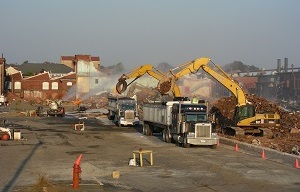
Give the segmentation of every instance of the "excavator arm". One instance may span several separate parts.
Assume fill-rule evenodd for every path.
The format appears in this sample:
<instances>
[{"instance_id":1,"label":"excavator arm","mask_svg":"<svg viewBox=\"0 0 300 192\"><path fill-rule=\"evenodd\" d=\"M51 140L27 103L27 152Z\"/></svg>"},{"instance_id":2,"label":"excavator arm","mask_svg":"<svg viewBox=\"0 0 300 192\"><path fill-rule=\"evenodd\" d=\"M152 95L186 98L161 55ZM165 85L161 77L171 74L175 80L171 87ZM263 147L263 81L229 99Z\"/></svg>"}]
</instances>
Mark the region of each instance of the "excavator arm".
<instances>
[{"instance_id":1,"label":"excavator arm","mask_svg":"<svg viewBox=\"0 0 300 192\"><path fill-rule=\"evenodd\" d=\"M246 105L247 101L244 93L242 89L239 85L239 84L233 81L219 66L215 64L208 58L202 57L186 63L174 69L181 69L180 71L175 74L171 71L170 72L172 73L173 77L172 76L173 81L175 81L179 79L179 78L188 74L196 73L197 72L201 69L204 71L228 89L237 99L238 106ZM209 63L211 63L221 72L219 73L217 72L208 66Z\"/></svg>"},{"instance_id":2,"label":"excavator arm","mask_svg":"<svg viewBox=\"0 0 300 192\"><path fill-rule=\"evenodd\" d=\"M163 94L167 93L170 90L172 90L173 94L176 98L180 96L180 92L179 88L175 83L171 82L167 75L157 69L155 69L152 65L148 64L147 64L140 67L134 69L131 73L127 74L123 74L118 80L118 82L116 86L116 89L119 94L121 94L126 90L128 86L134 82L136 80L145 74L147 74L151 76L159 81L157 88L160 93ZM130 83L127 83L126 80L131 79L134 78Z\"/></svg>"}]
</instances>

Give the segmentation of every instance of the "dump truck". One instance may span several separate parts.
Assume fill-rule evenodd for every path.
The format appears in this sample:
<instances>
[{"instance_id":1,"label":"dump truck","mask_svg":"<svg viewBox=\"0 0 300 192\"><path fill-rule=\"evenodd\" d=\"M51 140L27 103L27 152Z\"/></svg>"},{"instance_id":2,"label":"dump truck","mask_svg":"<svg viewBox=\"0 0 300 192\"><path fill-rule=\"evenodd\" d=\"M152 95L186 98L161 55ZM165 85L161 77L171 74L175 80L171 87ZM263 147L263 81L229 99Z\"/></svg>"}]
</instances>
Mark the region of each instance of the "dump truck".
<instances>
[{"instance_id":1,"label":"dump truck","mask_svg":"<svg viewBox=\"0 0 300 192\"><path fill-rule=\"evenodd\" d=\"M130 126L128 125L134 126L138 125L140 120L139 121L138 108L137 102L134 98L128 97L108 97L108 119L113 121L114 123L120 127L123 126Z\"/></svg>"},{"instance_id":2,"label":"dump truck","mask_svg":"<svg viewBox=\"0 0 300 192\"><path fill-rule=\"evenodd\" d=\"M186 148L190 147L190 145L202 145L209 146L212 148L216 148L219 138L216 133L213 123L208 120L208 105L207 101L202 100L198 101L191 101L186 98L177 98L175 97L173 101L161 102L149 102L143 104L143 134L150 137L154 133L162 133L163 141L170 143L172 142L177 143Z\"/></svg>"}]
</instances>

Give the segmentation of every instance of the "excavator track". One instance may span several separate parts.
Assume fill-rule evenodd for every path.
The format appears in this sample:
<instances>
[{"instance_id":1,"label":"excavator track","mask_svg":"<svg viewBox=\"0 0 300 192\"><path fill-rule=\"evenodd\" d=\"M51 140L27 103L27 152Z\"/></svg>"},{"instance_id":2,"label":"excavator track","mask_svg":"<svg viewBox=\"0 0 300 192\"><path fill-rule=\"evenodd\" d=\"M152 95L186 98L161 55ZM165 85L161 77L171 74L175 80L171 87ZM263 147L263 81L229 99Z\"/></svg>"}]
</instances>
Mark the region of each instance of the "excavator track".
<instances>
[{"instance_id":1,"label":"excavator track","mask_svg":"<svg viewBox=\"0 0 300 192\"><path fill-rule=\"evenodd\" d=\"M269 128L259 128L259 129L261 132L261 136L263 136L272 137L273 135L273 133L271 129Z\"/></svg>"},{"instance_id":2,"label":"excavator track","mask_svg":"<svg viewBox=\"0 0 300 192\"><path fill-rule=\"evenodd\" d=\"M235 127L227 126L224 131L225 134L235 136L244 136L245 134L245 130L239 127Z\"/></svg>"}]
</instances>

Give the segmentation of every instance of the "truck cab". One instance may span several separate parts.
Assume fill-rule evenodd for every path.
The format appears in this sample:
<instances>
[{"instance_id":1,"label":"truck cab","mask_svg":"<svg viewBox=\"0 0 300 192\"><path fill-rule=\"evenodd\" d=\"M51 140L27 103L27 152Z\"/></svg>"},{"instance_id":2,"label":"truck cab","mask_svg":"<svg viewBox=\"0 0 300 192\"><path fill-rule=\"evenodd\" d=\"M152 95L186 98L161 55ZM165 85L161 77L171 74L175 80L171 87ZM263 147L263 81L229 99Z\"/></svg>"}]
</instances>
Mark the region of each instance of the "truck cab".
<instances>
[{"instance_id":1,"label":"truck cab","mask_svg":"<svg viewBox=\"0 0 300 192\"><path fill-rule=\"evenodd\" d=\"M172 111L172 122L171 131L173 134L173 139L175 139L185 147L189 147L190 144L197 145L208 145L215 149L217 144L218 138L216 131L212 125L212 123L208 121L208 114L207 103L177 103L173 104Z\"/></svg>"},{"instance_id":2,"label":"truck cab","mask_svg":"<svg viewBox=\"0 0 300 192\"><path fill-rule=\"evenodd\" d=\"M109 97L108 100L108 108L109 112L108 117L111 120L116 124L121 127L122 126L126 126L130 125L134 126L139 124L139 118L137 110L137 102L135 99L128 97L119 97L117 98L113 97Z\"/></svg>"}]
</instances>

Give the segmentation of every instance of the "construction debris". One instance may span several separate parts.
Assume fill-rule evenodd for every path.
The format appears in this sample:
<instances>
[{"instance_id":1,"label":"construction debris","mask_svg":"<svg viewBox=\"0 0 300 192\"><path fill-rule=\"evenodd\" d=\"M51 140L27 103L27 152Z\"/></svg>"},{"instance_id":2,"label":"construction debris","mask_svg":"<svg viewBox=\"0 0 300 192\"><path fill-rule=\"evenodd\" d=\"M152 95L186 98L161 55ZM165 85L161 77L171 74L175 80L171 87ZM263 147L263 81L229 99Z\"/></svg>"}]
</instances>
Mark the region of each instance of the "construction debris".
<instances>
[{"instance_id":1,"label":"construction debris","mask_svg":"<svg viewBox=\"0 0 300 192\"><path fill-rule=\"evenodd\" d=\"M300 141L300 135L299 131L300 127L300 112L288 112L280 107L276 103L270 102L263 98L261 98L255 95L246 95L248 101L255 105L257 113L273 113L277 112L281 118L280 123L280 127L272 127L270 128L273 134L272 138L263 137L259 139L260 145L284 152L296 154L295 151L295 146L299 145ZM223 98L213 103L212 106L213 106L211 111L217 111L225 118L224 122L229 125L233 122L233 118L236 104L237 104L236 99L234 96ZM257 143L253 137L246 136L242 138L240 137L235 137L224 135L225 137L229 137L233 139L237 139L244 142L251 143ZM225 125L219 125L222 126L227 126Z\"/></svg>"}]
</instances>

